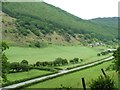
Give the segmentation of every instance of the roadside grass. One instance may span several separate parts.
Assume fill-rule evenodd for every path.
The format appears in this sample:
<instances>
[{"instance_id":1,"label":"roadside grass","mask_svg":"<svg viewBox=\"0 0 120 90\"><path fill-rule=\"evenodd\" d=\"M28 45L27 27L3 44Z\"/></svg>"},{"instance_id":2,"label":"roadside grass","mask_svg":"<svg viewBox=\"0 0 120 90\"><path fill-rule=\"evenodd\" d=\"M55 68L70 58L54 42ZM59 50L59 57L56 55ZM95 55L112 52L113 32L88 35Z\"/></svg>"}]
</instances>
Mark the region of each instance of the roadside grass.
<instances>
[{"instance_id":1,"label":"roadside grass","mask_svg":"<svg viewBox=\"0 0 120 90\"><path fill-rule=\"evenodd\" d=\"M33 77L38 76L45 75L46 74L53 73L49 71L38 70L32 69L34 70L31 70L27 72L23 72L13 73L7 74L7 79L10 81L14 81L24 79Z\"/></svg>"},{"instance_id":2,"label":"roadside grass","mask_svg":"<svg viewBox=\"0 0 120 90\"><path fill-rule=\"evenodd\" d=\"M93 48L81 46L57 46L53 45L55 46L51 46L44 48L33 48L17 47L10 47L10 49L6 50L6 54L9 59L8 61L11 62L20 62L24 59L29 61L30 64L33 64L37 62L38 61L52 61L59 57L64 58L69 60L77 57L78 58L88 61L87 59L89 59L89 61L93 60L95 60L91 58L97 57L94 59L98 58L100 58L96 56L98 55L96 54L100 52L97 48L97 50Z\"/></svg>"},{"instance_id":3,"label":"roadside grass","mask_svg":"<svg viewBox=\"0 0 120 90\"><path fill-rule=\"evenodd\" d=\"M100 75L102 75L101 68L103 68L105 70L108 66L112 64L112 61L107 61L109 62L105 62L101 64L97 65L96 66L85 69L69 74L65 75L55 78L39 83L26 87L27 88L60 88L62 83L63 86L75 88L82 88L81 78L84 77L86 82L86 86L89 87L89 81L90 83L91 79L95 79L96 78ZM116 84L115 84L117 88L118 81L117 76L117 75L115 71L105 71L107 75L111 76L112 79L114 79Z\"/></svg>"}]
</instances>

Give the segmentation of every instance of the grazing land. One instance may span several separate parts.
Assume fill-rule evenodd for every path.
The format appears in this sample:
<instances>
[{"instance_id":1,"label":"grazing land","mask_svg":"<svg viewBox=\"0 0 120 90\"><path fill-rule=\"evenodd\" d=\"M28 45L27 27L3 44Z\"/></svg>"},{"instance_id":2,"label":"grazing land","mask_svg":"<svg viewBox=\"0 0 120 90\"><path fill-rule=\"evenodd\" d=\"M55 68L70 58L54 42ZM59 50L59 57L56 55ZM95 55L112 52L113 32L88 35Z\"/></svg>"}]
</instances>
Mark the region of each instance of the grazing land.
<instances>
[{"instance_id":1,"label":"grazing land","mask_svg":"<svg viewBox=\"0 0 120 90\"><path fill-rule=\"evenodd\" d=\"M40 76L53 73L57 71L63 72L67 69L73 68L82 65L102 59L112 55L113 54L111 50L106 50L112 48L116 48L118 41L117 34L117 30L118 17L102 18L97 18L89 20L85 20L79 17L73 15L61 9L56 6L50 5L43 1L39 3L37 2L28 2L26 3L22 2L16 3L18 2L2 2L2 29L3 27L2 34L2 46L2 54L1 52L2 60L2 82L7 85L16 83ZM81 78L85 77L86 84L88 88L91 79L96 79L101 73L102 75L101 68L105 70L112 64L112 61L108 61L91 67L74 72L39 83L26 87L27 88L57 88L61 87L61 84L66 87L78 88L82 88ZM117 87L117 73L113 70L106 70L106 74L113 78ZM22 83L25 84L26 82Z\"/></svg>"},{"instance_id":2,"label":"grazing land","mask_svg":"<svg viewBox=\"0 0 120 90\"><path fill-rule=\"evenodd\" d=\"M8 56L9 60L9 62L20 62L25 59L26 60L28 60L30 64L33 64L37 62L38 61L53 61L57 58L59 57L64 58L69 60L75 58L79 58L84 60L82 61L88 62L93 60L93 61L97 59L97 60L106 56L98 56L96 55L102 51L96 48L92 48L78 45L74 46L57 46L53 45L55 46L51 46L44 48L32 48L16 47L10 47L10 49L6 50L6 55Z\"/></svg>"},{"instance_id":3,"label":"grazing land","mask_svg":"<svg viewBox=\"0 0 120 90\"><path fill-rule=\"evenodd\" d=\"M99 65L89 68L85 69L69 74L59 77L52 79L36 84L32 85L26 88L47 88L45 87L50 88L60 88L61 86L61 84L66 87L78 88L82 88L81 78L84 77L86 82L87 88L89 85L89 81L91 81L91 79L95 79L96 78L100 75L102 75L101 68L104 68L102 69L106 70L107 67L112 64L112 61L107 61L109 62L105 62ZM112 71L106 71L105 70L106 74L110 76L111 78L115 80L116 85L117 87L117 75L115 71L111 70Z\"/></svg>"},{"instance_id":4,"label":"grazing land","mask_svg":"<svg viewBox=\"0 0 120 90\"><path fill-rule=\"evenodd\" d=\"M41 76L46 74L53 73L49 71L35 70L37 69L33 70L35 69L31 70L27 72L11 73L9 75L8 73L7 77L9 81L14 81L23 79L30 78L37 76Z\"/></svg>"}]
</instances>

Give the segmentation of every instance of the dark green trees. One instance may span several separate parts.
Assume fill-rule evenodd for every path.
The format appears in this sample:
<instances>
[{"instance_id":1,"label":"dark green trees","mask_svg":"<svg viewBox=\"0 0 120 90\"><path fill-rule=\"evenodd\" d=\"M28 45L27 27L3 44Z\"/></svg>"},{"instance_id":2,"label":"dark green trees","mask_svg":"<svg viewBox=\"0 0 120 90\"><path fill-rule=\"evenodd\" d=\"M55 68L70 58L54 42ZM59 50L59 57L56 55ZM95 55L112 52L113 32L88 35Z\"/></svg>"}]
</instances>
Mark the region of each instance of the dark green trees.
<instances>
[{"instance_id":1,"label":"dark green trees","mask_svg":"<svg viewBox=\"0 0 120 90\"><path fill-rule=\"evenodd\" d=\"M22 64L28 65L28 61L26 60L22 60L21 63Z\"/></svg>"},{"instance_id":2,"label":"dark green trees","mask_svg":"<svg viewBox=\"0 0 120 90\"><path fill-rule=\"evenodd\" d=\"M120 47L118 47L117 51L114 52L113 55L115 59L116 69L116 70L120 72Z\"/></svg>"},{"instance_id":3,"label":"dark green trees","mask_svg":"<svg viewBox=\"0 0 120 90\"><path fill-rule=\"evenodd\" d=\"M7 79L6 74L8 73L9 65L8 60L7 62L8 59L5 54L5 50L10 48L9 47L5 42L2 42L2 51L0 52L1 60L0 61L2 65L2 71L1 69L2 73L3 74L1 74L4 82L5 81L6 83Z\"/></svg>"},{"instance_id":4,"label":"dark green trees","mask_svg":"<svg viewBox=\"0 0 120 90\"><path fill-rule=\"evenodd\" d=\"M10 63L9 67L10 65L10 71L14 72L27 71L29 70L29 65L27 60L22 60L21 63L17 62L14 62Z\"/></svg>"}]
</instances>

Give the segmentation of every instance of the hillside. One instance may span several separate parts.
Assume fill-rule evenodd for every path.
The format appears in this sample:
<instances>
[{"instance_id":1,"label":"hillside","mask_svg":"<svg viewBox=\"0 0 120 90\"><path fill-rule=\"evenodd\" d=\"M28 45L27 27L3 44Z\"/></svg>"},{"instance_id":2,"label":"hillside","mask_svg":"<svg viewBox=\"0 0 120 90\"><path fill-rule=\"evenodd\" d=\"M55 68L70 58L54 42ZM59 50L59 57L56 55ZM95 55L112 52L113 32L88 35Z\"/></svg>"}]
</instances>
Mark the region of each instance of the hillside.
<instances>
[{"instance_id":1,"label":"hillside","mask_svg":"<svg viewBox=\"0 0 120 90\"><path fill-rule=\"evenodd\" d=\"M84 44L89 43L91 43L97 41L101 41L105 42L109 40L111 41L117 37L117 29L114 27L110 27L105 24L99 24L90 20L84 20L73 15L69 13L58 8L43 2L37 3L39 2L33 3L26 3L18 2L20 3L15 2L9 3L10 2L5 2L1 5L3 5L2 11L4 12L3 15L3 39L10 42L10 43L19 44L26 44L30 45L30 46L34 44L38 44L42 42L43 44L47 43L51 44L53 43L57 44L70 43L74 44L75 43L79 44L80 43Z\"/></svg>"},{"instance_id":2,"label":"hillside","mask_svg":"<svg viewBox=\"0 0 120 90\"><path fill-rule=\"evenodd\" d=\"M106 25L110 27L118 28L118 17L111 17L107 18L99 18L91 19L91 22L98 23L96 24Z\"/></svg>"}]
</instances>

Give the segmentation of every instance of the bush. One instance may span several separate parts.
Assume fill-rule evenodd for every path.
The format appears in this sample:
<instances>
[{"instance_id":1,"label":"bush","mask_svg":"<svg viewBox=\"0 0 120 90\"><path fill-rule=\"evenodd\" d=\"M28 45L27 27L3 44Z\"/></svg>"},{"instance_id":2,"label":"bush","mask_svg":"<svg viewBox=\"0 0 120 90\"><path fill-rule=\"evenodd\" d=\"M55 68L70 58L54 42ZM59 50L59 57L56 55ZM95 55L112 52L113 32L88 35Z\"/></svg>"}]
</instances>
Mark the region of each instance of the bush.
<instances>
[{"instance_id":1,"label":"bush","mask_svg":"<svg viewBox=\"0 0 120 90\"><path fill-rule=\"evenodd\" d=\"M37 41L36 43L35 41L35 46L39 48L41 47L41 45L39 41Z\"/></svg>"},{"instance_id":2,"label":"bush","mask_svg":"<svg viewBox=\"0 0 120 90\"><path fill-rule=\"evenodd\" d=\"M25 63L21 62L22 63L16 62L12 62L14 63L10 63L10 71L16 72L27 71L29 70L29 65L26 64L26 61Z\"/></svg>"},{"instance_id":3,"label":"bush","mask_svg":"<svg viewBox=\"0 0 120 90\"><path fill-rule=\"evenodd\" d=\"M67 65L68 63L67 59L58 58L57 57L53 63L54 63L54 67L55 66Z\"/></svg>"},{"instance_id":4,"label":"bush","mask_svg":"<svg viewBox=\"0 0 120 90\"><path fill-rule=\"evenodd\" d=\"M23 60L22 59L21 64L25 64L28 65L28 61L27 60Z\"/></svg>"},{"instance_id":5,"label":"bush","mask_svg":"<svg viewBox=\"0 0 120 90\"><path fill-rule=\"evenodd\" d=\"M38 41L37 40L34 44L35 47L40 48L48 46L47 45L47 43Z\"/></svg>"},{"instance_id":6,"label":"bush","mask_svg":"<svg viewBox=\"0 0 120 90\"><path fill-rule=\"evenodd\" d=\"M101 56L100 52L99 54L98 52L97 56Z\"/></svg>"},{"instance_id":7,"label":"bush","mask_svg":"<svg viewBox=\"0 0 120 90\"><path fill-rule=\"evenodd\" d=\"M91 81L90 86L90 90L114 90L115 89L114 82L109 76L105 77L101 75L96 79Z\"/></svg>"},{"instance_id":8,"label":"bush","mask_svg":"<svg viewBox=\"0 0 120 90\"><path fill-rule=\"evenodd\" d=\"M74 59L69 61L70 63L75 64L79 62L79 58L74 58Z\"/></svg>"}]
</instances>

